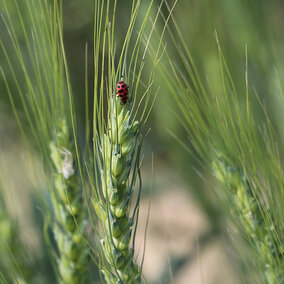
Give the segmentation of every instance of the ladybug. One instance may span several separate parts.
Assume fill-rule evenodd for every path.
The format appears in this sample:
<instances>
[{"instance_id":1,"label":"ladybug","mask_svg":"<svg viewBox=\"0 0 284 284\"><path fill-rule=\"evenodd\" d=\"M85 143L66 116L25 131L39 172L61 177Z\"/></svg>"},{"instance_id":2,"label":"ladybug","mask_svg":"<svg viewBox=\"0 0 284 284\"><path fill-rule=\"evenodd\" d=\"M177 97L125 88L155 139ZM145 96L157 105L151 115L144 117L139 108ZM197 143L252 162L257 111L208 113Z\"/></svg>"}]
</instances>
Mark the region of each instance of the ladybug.
<instances>
[{"instance_id":1,"label":"ladybug","mask_svg":"<svg viewBox=\"0 0 284 284\"><path fill-rule=\"evenodd\" d=\"M119 81L117 84L117 96L121 98L121 104L125 105L127 103L128 99L128 87L123 81Z\"/></svg>"}]
</instances>

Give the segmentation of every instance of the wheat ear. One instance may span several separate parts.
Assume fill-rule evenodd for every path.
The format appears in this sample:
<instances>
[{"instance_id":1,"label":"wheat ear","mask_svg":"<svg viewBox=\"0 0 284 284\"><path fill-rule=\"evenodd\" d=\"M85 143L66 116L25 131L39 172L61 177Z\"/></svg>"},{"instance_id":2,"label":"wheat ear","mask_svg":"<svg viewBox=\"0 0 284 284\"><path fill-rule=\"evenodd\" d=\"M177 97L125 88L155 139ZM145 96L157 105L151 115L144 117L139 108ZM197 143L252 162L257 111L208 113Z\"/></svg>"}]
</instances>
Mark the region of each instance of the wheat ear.
<instances>
[{"instance_id":1,"label":"wheat ear","mask_svg":"<svg viewBox=\"0 0 284 284\"><path fill-rule=\"evenodd\" d=\"M283 283L284 275L282 269L280 269L277 259L283 255L282 245L277 244L277 239L279 240L277 232L271 218L267 218L268 210L265 206L265 204L257 199L252 187L248 181L243 171L236 169L228 164L224 159L220 158L213 163L213 169L217 179L230 188L233 198L233 202L242 225L250 241L256 249L256 253L263 264L261 268L264 272L269 284Z\"/></svg>"},{"instance_id":2,"label":"wheat ear","mask_svg":"<svg viewBox=\"0 0 284 284\"><path fill-rule=\"evenodd\" d=\"M88 265L88 252L86 244L83 240L82 235L85 231L86 225L86 216L82 198L82 193L78 183L78 178L74 166L74 147L73 147L66 122L62 120L58 130L54 139L50 144L50 153L54 166L53 182L55 190L52 191L52 203L54 210L54 220L52 229L59 253L57 260L59 279L59 283L70 284L85 283Z\"/></svg>"},{"instance_id":3,"label":"wheat ear","mask_svg":"<svg viewBox=\"0 0 284 284\"><path fill-rule=\"evenodd\" d=\"M130 214L130 205L134 186L130 179L130 173L133 168L134 158L139 155L136 151L137 138L139 125L138 121L133 121L130 115L129 104L124 105L120 103L120 99L116 97L111 97L109 121L106 133L102 136L102 159L103 165L101 171L102 196L97 195L94 200L94 204L95 210L102 222L103 230L103 238L101 241L102 249L106 262L103 266L102 270L106 280L109 283L140 283L140 272L138 267L133 258L133 249L129 249L129 245L135 225L135 212Z\"/></svg>"}]
</instances>

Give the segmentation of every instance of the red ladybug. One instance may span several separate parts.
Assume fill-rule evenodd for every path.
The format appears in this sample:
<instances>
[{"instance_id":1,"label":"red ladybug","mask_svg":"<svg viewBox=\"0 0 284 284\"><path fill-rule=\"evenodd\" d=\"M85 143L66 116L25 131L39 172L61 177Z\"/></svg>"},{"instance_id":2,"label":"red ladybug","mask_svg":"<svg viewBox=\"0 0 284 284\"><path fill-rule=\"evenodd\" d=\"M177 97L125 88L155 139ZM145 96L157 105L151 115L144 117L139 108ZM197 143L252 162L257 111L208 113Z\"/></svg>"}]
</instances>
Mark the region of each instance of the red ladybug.
<instances>
[{"instance_id":1,"label":"red ladybug","mask_svg":"<svg viewBox=\"0 0 284 284\"><path fill-rule=\"evenodd\" d=\"M123 81L119 81L117 84L117 96L121 98L121 104L125 105L127 103L128 99L128 87Z\"/></svg>"}]
</instances>

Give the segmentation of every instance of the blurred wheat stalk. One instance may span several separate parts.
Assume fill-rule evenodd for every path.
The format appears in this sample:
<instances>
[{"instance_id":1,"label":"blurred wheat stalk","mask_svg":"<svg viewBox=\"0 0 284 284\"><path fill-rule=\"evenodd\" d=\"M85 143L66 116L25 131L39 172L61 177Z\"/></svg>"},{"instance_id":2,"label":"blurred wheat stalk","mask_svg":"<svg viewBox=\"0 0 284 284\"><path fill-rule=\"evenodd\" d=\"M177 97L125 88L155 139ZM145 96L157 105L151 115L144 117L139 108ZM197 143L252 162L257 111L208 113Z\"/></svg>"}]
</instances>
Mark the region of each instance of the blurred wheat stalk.
<instances>
[{"instance_id":1,"label":"blurred wheat stalk","mask_svg":"<svg viewBox=\"0 0 284 284\"><path fill-rule=\"evenodd\" d=\"M62 120L59 125L58 130L54 139L50 144L51 157L54 164L55 170L53 177L54 191L51 192L52 196L52 201L55 221L52 228L59 252L58 263L58 269L60 276L60 282L65 283L79 283L86 282L89 258L88 255L89 253L85 243L82 240L82 233L85 232L87 223L86 214L84 207L82 192L78 182L78 175L74 168L74 158L75 154L65 120Z\"/></svg>"},{"instance_id":2,"label":"blurred wheat stalk","mask_svg":"<svg viewBox=\"0 0 284 284\"><path fill-rule=\"evenodd\" d=\"M5 75L2 71L12 106L19 125L27 144L31 146L27 132L15 106L18 96L22 104L26 120L31 130L32 137L46 165L48 185L50 195L46 201L46 222L53 233L54 239L56 244L53 249L53 253L57 259L55 265L59 283L81 283L87 277L88 259L88 250L82 236L84 233L87 222L85 208L82 201L82 191L78 184L79 176L78 172L75 168L75 161L74 140L70 126L70 112L68 104L68 96L66 96L66 77L68 77L62 39L62 14L61 7L57 1L53 1L52 6L45 1L27 1L21 4L16 1L12 4L2 0L5 14L2 18L7 30L18 62L18 66L14 66L11 60L10 52L1 39L1 47L17 90L17 95L13 94ZM22 49L13 18L16 14L20 20L20 31L24 38L28 53L28 58L32 68L26 63L26 55ZM24 12L28 14L27 20L23 16ZM20 75L24 77L24 85L21 80ZM51 209L48 204L51 200Z\"/></svg>"},{"instance_id":3,"label":"blurred wheat stalk","mask_svg":"<svg viewBox=\"0 0 284 284\"><path fill-rule=\"evenodd\" d=\"M178 56L174 60L169 52L166 52L168 61L159 69L161 78L176 101L177 111L172 109L172 115L179 120L189 138L188 143L176 137L185 150L200 163L203 168L217 177L223 184L223 194L219 191L224 207L224 212L233 219L238 229L238 233L245 238L255 258L247 259L247 254L242 249L238 248L245 262L245 267L249 273L248 277L252 283L284 283L283 256L283 215L280 210L283 206L283 167L280 160L281 152L277 146L280 142L265 106L257 100L256 96L250 95L247 68L245 75L246 89L244 94L240 94L236 88L225 60L216 33L216 38L219 54L220 72L223 92L211 92L207 90L207 85L203 84L190 52L176 21L173 16L173 21L168 30L168 34ZM262 121L257 121L251 105L252 101L259 106L262 112Z\"/></svg>"},{"instance_id":4,"label":"blurred wheat stalk","mask_svg":"<svg viewBox=\"0 0 284 284\"><path fill-rule=\"evenodd\" d=\"M0 279L1 283L10 282L14 281L18 283L35 283L34 280L37 274L32 272L32 264L31 259L27 258L27 253L21 240L19 234L19 230L18 226L16 222L9 213L5 203L4 197L2 196L2 192L0 192L0 232L1 230L0 239L0 252L1 256L0 265ZM0 187L3 191L4 184L0 178Z\"/></svg>"},{"instance_id":5,"label":"blurred wheat stalk","mask_svg":"<svg viewBox=\"0 0 284 284\"><path fill-rule=\"evenodd\" d=\"M271 221L270 211L266 206L262 200L257 200L257 196L246 178L244 173L235 169L227 164L221 157L213 163L213 170L215 175L224 185L229 187L233 196L233 201L236 212L235 212L239 217L246 234L251 245L256 250L256 254L260 255L260 260L263 266L261 268L264 272L268 283L282 283L284 279L282 269L277 265L282 265L281 260L283 253L283 247L279 237L279 235L275 228L274 222Z\"/></svg>"}]
</instances>

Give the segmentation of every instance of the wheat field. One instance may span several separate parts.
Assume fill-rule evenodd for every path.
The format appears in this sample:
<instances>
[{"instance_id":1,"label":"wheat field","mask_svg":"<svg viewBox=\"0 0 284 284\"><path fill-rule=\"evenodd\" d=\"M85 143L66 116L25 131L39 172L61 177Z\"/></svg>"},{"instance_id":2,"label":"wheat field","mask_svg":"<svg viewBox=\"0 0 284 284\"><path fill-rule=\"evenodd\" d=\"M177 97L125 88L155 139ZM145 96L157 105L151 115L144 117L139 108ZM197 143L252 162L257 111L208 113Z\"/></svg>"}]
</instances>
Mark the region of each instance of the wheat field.
<instances>
[{"instance_id":1,"label":"wheat field","mask_svg":"<svg viewBox=\"0 0 284 284\"><path fill-rule=\"evenodd\" d=\"M0 283L59 283L63 284L94 283L175 283L179 284L220 283L284 283L284 227L283 223L284 189L283 166L283 121L284 97L282 87L284 64L282 59L284 6L281 0L248 1L244 0L80 0L0 0L0 275Z\"/></svg>"}]
</instances>

